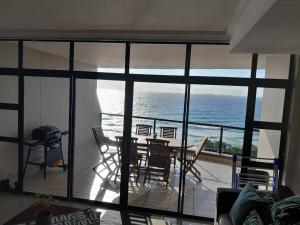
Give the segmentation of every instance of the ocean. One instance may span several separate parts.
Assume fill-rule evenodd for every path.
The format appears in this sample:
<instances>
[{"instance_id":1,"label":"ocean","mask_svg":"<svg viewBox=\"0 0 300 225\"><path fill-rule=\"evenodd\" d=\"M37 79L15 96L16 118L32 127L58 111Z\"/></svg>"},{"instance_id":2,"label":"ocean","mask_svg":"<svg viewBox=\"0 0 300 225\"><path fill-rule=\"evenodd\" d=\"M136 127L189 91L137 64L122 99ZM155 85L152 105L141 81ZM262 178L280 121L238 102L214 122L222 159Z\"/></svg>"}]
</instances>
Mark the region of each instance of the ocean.
<instances>
[{"instance_id":1,"label":"ocean","mask_svg":"<svg viewBox=\"0 0 300 225\"><path fill-rule=\"evenodd\" d=\"M215 125L217 126L210 126L189 124L188 129L188 142L195 145L199 142L202 136L208 136L211 142L218 142L220 137L220 128L218 125L230 126L244 128L245 124L246 106L247 100L246 96L217 95L211 94L191 94L189 112L189 122ZM139 91L134 93L133 110L133 116L140 116L154 118L183 121L183 115L184 93L148 92ZM98 98L103 113L124 114L124 91L112 89L98 89ZM123 129L123 117L103 115L103 119L102 124L105 135L112 137L118 135L122 135ZM244 131L230 128L224 128L223 133L223 142L230 146L241 148L243 143ZM159 136L159 126L170 126L177 127L177 138L181 138L182 132L182 123L167 122L161 121L156 121L156 132ZM153 125L153 120L133 119L132 133L135 131L135 124L140 123ZM260 118L261 98L257 98L256 103L255 118ZM254 134L254 143L257 142L258 134Z\"/></svg>"}]
</instances>

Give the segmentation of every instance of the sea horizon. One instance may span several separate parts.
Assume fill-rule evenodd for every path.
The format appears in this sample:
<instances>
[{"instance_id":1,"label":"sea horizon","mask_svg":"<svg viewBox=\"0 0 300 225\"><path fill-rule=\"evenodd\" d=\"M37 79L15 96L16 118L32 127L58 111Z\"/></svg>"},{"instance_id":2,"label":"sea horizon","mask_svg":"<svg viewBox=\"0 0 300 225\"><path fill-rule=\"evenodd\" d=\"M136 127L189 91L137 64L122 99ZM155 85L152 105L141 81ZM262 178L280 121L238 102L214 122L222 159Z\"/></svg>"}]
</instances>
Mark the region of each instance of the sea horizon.
<instances>
[{"instance_id":1,"label":"sea horizon","mask_svg":"<svg viewBox=\"0 0 300 225\"><path fill-rule=\"evenodd\" d=\"M247 96L223 95L213 94L191 93L190 97L189 122L211 124L217 126L213 127L198 125L189 124L188 131L188 141L194 145L198 144L202 136L208 136L211 142L218 142L220 135L220 129L217 125L231 126L241 128L245 128L245 123ZM133 116L139 116L162 119L175 120L182 121L183 117L184 93L149 91L139 91L134 92L133 109ZM99 88L97 90L99 102L101 107L102 113L108 113L124 115L124 91L120 90ZM117 135L121 135L123 130L123 118L114 116L103 116L102 124L105 135L113 137ZM244 134L243 130L224 128L223 135L223 142L234 147L241 148L243 144L243 138ZM157 134L159 135L159 126L174 126L178 128L177 137L181 138L182 124L162 121L156 121ZM133 123L132 132L135 132L135 124L139 123L148 124L153 126L153 121L133 118ZM260 117L261 98L257 98L256 111L256 118ZM258 135L253 135L254 142L258 140Z\"/></svg>"}]
</instances>

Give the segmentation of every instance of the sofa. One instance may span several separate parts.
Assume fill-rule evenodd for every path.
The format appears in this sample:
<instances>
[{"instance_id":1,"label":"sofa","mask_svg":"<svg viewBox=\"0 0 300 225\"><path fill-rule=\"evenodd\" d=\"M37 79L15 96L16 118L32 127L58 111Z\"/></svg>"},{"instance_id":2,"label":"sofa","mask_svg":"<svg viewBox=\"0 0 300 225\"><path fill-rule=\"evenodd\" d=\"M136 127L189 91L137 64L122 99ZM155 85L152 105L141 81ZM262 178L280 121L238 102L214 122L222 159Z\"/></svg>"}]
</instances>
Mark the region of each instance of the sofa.
<instances>
[{"instance_id":1,"label":"sofa","mask_svg":"<svg viewBox=\"0 0 300 225\"><path fill-rule=\"evenodd\" d=\"M216 220L219 225L233 225L233 224L229 215L229 213L232 207L239 195L240 191L241 190L237 190L228 188L219 188L217 189L216 210ZM295 195L291 189L289 187L285 186L280 186L275 193L271 193L275 201L281 201L281 200ZM263 191L258 191L256 192L260 195L264 195L268 193L269 192Z\"/></svg>"}]
</instances>

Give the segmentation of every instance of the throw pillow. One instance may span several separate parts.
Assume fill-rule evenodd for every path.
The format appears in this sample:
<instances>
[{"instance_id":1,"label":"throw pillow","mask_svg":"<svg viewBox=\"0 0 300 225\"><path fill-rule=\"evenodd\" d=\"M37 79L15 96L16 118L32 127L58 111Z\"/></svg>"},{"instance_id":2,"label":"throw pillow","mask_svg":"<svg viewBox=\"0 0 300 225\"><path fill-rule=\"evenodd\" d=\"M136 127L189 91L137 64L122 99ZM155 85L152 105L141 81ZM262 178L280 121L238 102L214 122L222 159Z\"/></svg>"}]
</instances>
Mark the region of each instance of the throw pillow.
<instances>
[{"instance_id":1,"label":"throw pillow","mask_svg":"<svg viewBox=\"0 0 300 225\"><path fill-rule=\"evenodd\" d=\"M260 216L256 210L252 210L248 215L243 223L243 225L264 225L263 221L261 220Z\"/></svg>"},{"instance_id":2,"label":"throw pillow","mask_svg":"<svg viewBox=\"0 0 300 225\"><path fill-rule=\"evenodd\" d=\"M255 209L258 203L259 202L263 202L262 198L261 197L257 195L256 191L251 183L247 183L247 185L243 188L234 204L233 205L229 213L229 215L233 223L233 225L242 225L247 216L251 211Z\"/></svg>"},{"instance_id":3,"label":"throw pillow","mask_svg":"<svg viewBox=\"0 0 300 225\"><path fill-rule=\"evenodd\" d=\"M259 195L262 197L262 202L258 202L258 203L255 209L260 216L260 217L263 222L263 224L270 224L273 222L271 214L271 207L275 201L271 192L268 193L263 195Z\"/></svg>"},{"instance_id":4,"label":"throw pillow","mask_svg":"<svg viewBox=\"0 0 300 225\"><path fill-rule=\"evenodd\" d=\"M274 203L271 209L272 214L272 218L276 225L298 224L300 224L300 196L293 196L284 199L278 202Z\"/></svg>"},{"instance_id":5,"label":"throw pillow","mask_svg":"<svg viewBox=\"0 0 300 225\"><path fill-rule=\"evenodd\" d=\"M289 187L285 186L279 186L275 193L274 197L276 202L278 202L284 199L295 195L294 193Z\"/></svg>"}]
</instances>

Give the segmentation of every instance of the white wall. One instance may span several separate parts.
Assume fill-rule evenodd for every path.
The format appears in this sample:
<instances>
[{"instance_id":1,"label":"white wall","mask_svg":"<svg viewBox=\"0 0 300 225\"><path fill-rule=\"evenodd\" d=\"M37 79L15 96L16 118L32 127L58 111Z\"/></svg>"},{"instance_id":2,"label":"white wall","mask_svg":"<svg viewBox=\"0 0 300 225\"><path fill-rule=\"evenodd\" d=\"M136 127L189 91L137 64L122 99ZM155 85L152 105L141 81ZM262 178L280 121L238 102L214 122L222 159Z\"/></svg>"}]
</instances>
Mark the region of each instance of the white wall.
<instances>
[{"instance_id":1,"label":"white wall","mask_svg":"<svg viewBox=\"0 0 300 225\"><path fill-rule=\"evenodd\" d=\"M284 173L284 183L292 188L292 190L298 194L300 194L300 182L299 178L300 164L300 58L298 55L297 60L297 69L296 76L294 82L291 110L288 135L287 142L287 146L285 166Z\"/></svg>"},{"instance_id":2,"label":"white wall","mask_svg":"<svg viewBox=\"0 0 300 225\"><path fill-rule=\"evenodd\" d=\"M282 118L283 108L285 93L284 89L264 88L261 111L261 121L274 122L281 122ZM280 140L280 131L268 130L260 130L259 136L258 149L258 157L262 157L271 158L278 157ZM264 59L265 62L266 78L288 79L289 55L266 55Z\"/></svg>"},{"instance_id":3,"label":"white wall","mask_svg":"<svg viewBox=\"0 0 300 225\"><path fill-rule=\"evenodd\" d=\"M69 78L55 78L25 77L24 124L24 137L29 139L32 129L42 125L50 125L57 126L61 131L68 130L69 122ZM98 104L96 92L97 86L97 82L92 80L79 81L77 87L76 118L78 122L76 124L76 147L93 139L91 131L91 127L99 124L99 114L100 110ZM24 50L24 67L31 68L65 69L65 65L68 65L68 59L25 47ZM17 153L18 145L14 144L0 142L0 179L16 177L17 173L17 164L18 160ZM11 103L17 103L18 89L17 77L4 77L0 76L0 102ZM14 111L0 110L0 135L17 137L18 130L17 127L17 113ZM5 61L5 65L1 65L1 61L6 55L10 55L9 58L13 60L15 55L14 51L15 47L13 44L9 44L0 50L0 66L11 66L14 64ZM68 135L63 140L64 159L67 161ZM90 67L90 65L82 65L82 67ZM34 158L38 155L33 155Z\"/></svg>"},{"instance_id":4,"label":"white wall","mask_svg":"<svg viewBox=\"0 0 300 225\"><path fill-rule=\"evenodd\" d=\"M76 151L80 151L80 146L93 139L91 128L95 126L100 126L100 108L98 100L96 91L97 87L97 80L77 80L76 90L77 88L76 97L77 101L76 102L76 118L75 135L75 139Z\"/></svg>"}]
</instances>

